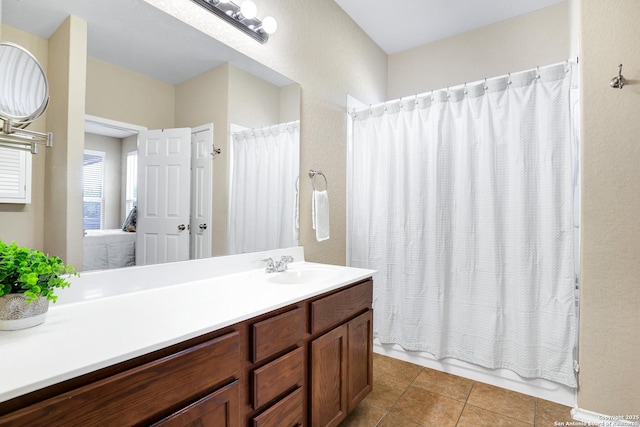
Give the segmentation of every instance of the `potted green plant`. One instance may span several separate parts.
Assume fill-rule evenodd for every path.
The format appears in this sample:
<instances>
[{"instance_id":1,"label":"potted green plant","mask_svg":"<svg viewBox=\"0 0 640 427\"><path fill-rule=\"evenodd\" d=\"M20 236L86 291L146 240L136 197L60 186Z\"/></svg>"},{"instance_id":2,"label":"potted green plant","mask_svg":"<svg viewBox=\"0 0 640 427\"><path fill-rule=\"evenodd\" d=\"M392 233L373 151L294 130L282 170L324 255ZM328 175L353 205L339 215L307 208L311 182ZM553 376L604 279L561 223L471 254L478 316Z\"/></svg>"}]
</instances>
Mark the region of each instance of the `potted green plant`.
<instances>
[{"instance_id":1,"label":"potted green plant","mask_svg":"<svg viewBox=\"0 0 640 427\"><path fill-rule=\"evenodd\" d=\"M50 301L56 302L57 298L54 291L58 288L64 288L70 285L66 276L78 274L72 266L65 265L59 257L46 255L42 252L37 250L19 246L13 241L10 245L0 241L0 330L14 330L34 326L44 322Z\"/></svg>"}]
</instances>

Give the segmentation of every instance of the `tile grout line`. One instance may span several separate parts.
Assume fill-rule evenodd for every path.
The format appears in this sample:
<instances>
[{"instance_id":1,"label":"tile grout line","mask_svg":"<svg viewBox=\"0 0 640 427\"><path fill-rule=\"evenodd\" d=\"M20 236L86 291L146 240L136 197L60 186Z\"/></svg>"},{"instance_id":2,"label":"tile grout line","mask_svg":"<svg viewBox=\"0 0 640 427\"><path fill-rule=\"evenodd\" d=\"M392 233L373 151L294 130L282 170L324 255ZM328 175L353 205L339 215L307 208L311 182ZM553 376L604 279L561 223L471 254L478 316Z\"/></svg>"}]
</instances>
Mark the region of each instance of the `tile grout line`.
<instances>
[{"instance_id":1,"label":"tile grout line","mask_svg":"<svg viewBox=\"0 0 640 427\"><path fill-rule=\"evenodd\" d=\"M386 411L382 418L376 423L376 426L380 425L381 421L382 422L395 406L397 403L419 375L419 374L426 368L422 367L421 368L417 373L409 382L399 395L397 399L392 404L389 409L386 409Z\"/></svg>"},{"instance_id":2,"label":"tile grout line","mask_svg":"<svg viewBox=\"0 0 640 427\"><path fill-rule=\"evenodd\" d=\"M544 417L538 417L537 408L542 399L534 397L533 414L532 423L519 418L512 415L508 415L476 405L468 403L475 388L480 383L477 381L471 381L471 386L464 400L460 400L463 404L462 410L457 418L454 425L456 426L460 425L462 415L468 406L482 410L520 423L525 424L531 427L537 427L538 423L539 423L538 418L542 421ZM420 367L416 374L408 381L392 404L388 408L379 408L383 410L381 418L376 422L375 426L381 426L384 420L388 417L402 397L410 387L423 388L415 384L415 382L419 375L430 368ZM445 394L437 393L427 389L428 392L449 398L453 398Z\"/></svg>"},{"instance_id":3,"label":"tile grout line","mask_svg":"<svg viewBox=\"0 0 640 427\"><path fill-rule=\"evenodd\" d=\"M468 393L464 401L464 404L461 412L456 421L456 426L458 425L466 407L467 407L468 401L469 398L471 394L476 383L476 381L473 381Z\"/></svg>"}]
</instances>

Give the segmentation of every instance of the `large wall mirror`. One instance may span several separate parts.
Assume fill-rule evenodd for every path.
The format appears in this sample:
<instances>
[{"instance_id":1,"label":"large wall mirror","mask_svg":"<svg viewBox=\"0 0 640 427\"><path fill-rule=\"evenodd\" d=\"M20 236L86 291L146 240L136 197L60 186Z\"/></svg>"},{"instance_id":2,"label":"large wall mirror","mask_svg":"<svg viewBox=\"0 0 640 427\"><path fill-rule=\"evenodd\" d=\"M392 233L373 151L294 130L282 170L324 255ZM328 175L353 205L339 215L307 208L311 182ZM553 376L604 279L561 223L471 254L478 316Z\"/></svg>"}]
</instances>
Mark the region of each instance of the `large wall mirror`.
<instances>
[{"instance_id":1,"label":"large wall mirror","mask_svg":"<svg viewBox=\"0 0 640 427\"><path fill-rule=\"evenodd\" d=\"M84 271L173 261L294 246L298 244L296 224L299 165L300 85L140 0L2 0L2 23L19 31L6 31L15 38L37 36L48 39L70 15L86 22L87 55L83 181L83 221Z\"/></svg>"}]
</instances>

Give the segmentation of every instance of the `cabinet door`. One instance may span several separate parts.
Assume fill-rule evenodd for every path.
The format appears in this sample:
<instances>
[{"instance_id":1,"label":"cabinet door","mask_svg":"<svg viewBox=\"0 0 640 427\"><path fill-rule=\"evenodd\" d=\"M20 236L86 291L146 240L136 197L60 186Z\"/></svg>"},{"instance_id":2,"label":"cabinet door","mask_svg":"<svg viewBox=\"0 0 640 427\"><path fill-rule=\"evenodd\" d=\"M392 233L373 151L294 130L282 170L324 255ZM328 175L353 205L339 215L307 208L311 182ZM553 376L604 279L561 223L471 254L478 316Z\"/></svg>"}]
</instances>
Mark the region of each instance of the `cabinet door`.
<instances>
[{"instance_id":1,"label":"cabinet door","mask_svg":"<svg viewBox=\"0 0 640 427\"><path fill-rule=\"evenodd\" d=\"M152 425L152 427L182 427L193 426L222 427L239 427L239 381L237 380L231 384L216 391L166 418Z\"/></svg>"},{"instance_id":2,"label":"cabinet door","mask_svg":"<svg viewBox=\"0 0 640 427\"><path fill-rule=\"evenodd\" d=\"M310 375L311 389L310 405L311 413L311 427L337 426L347 416L347 403L347 325L346 324L336 328L311 342L311 371Z\"/></svg>"},{"instance_id":3,"label":"cabinet door","mask_svg":"<svg viewBox=\"0 0 640 427\"><path fill-rule=\"evenodd\" d=\"M373 319L372 315L373 311L370 310L347 323L348 331L348 411L350 412L372 391L373 371L372 361L373 355L372 350L372 323Z\"/></svg>"}]
</instances>

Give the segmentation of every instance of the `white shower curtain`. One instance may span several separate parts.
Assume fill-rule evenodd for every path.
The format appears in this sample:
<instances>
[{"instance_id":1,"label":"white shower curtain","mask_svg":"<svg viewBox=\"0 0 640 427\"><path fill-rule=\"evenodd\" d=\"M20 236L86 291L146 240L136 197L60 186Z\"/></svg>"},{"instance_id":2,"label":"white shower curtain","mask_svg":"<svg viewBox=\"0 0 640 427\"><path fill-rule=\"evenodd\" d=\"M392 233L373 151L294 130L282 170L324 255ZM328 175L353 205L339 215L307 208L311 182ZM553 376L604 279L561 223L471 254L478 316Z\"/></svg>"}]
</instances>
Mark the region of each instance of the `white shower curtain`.
<instances>
[{"instance_id":1,"label":"white shower curtain","mask_svg":"<svg viewBox=\"0 0 640 427\"><path fill-rule=\"evenodd\" d=\"M228 242L228 254L235 254L289 247L298 245L295 221L297 208L296 183L299 173L299 121L233 133L232 139L230 182Z\"/></svg>"},{"instance_id":2,"label":"white shower curtain","mask_svg":"<svg viewBox=\"0 0 640 427\"><path fill-rule=\"evenodd\" d=\"M574 250L574 187L578 167L576 134L571 122L577 91L577 66L561 64L389 103L355 113L350 158L348 259L351 266L377 269L374 290L374 333L382 343L396 343L408 350L426 351L438 358L452 357L490 368L507 368L526 378L543 378L574 387L573 353L576 337Z\"/></svg>"}]
</instances>

